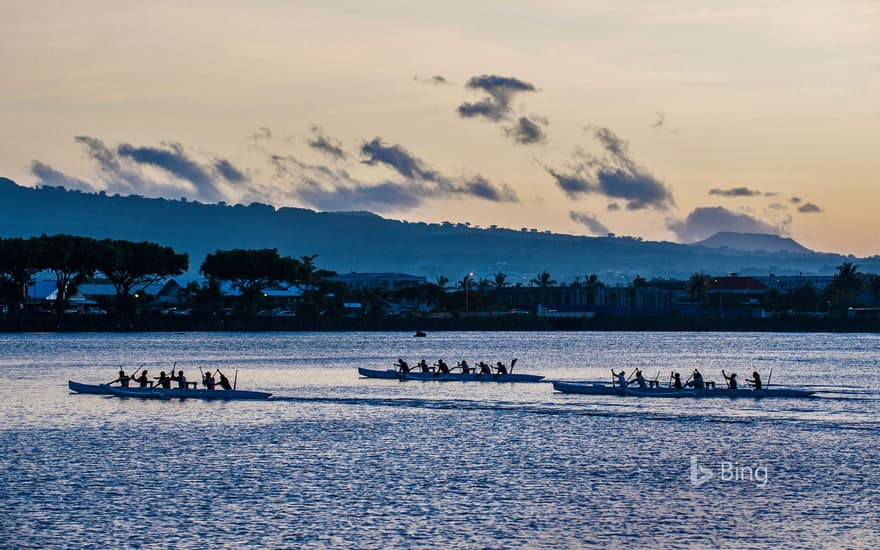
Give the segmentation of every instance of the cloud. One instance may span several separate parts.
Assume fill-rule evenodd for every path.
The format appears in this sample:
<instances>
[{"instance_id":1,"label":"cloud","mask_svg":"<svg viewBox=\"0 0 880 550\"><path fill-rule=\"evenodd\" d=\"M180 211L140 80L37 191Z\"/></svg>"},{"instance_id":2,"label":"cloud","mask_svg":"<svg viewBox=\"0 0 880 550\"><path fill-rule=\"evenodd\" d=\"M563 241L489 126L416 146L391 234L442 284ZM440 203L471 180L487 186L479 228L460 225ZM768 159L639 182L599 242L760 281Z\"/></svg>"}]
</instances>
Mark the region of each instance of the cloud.
<instances>
[{"instance_id":1,"label":"cloud","mask_svg":"<svg viewBox=\"0 0 880 550\"><path fill-rule=\"evenodd\" d=\"M318 151L328 155L337 160L345 160L346 154L344 150L339 142L330 138L326 135L321 127L314 125L311 129L313 137L307 141L308 146Z\"/></svg>"},{"instance_id":2,"label":"cloud","mask_svg":"<svg viewBox=\"0 0 880 550\"><path fill-rule=\"evenodd\" d=\"M164 185L144 176L138 169L123 162L115 151L109 148L101 139L88 136L75 136L75 141L85 147L87 155L97 164L101 177L107 187L107 191L111 192L145 194L156 194Z\"/></svg>"},{"instance_id":3,"label":"cloud","mask_svg":"<svg viewBox=\"0 0 880 550\"><path fill-rule=\"evenodd\" d=\"M610 212L615 211L619 211L621 208L619 204L615 202L612 202L607 205L606 209Z\"/></svg>"},{"instance_id":4,"label":"cloud","mask_svg":"<svg viewBox=\"0 0 880 550\"><path fill-rule=\"evenodd\" d=\"M68 176L46 164L34 159L31 165L31 172L38 178L37 185L60 186L69 189L78 189L84 191L94 191L96 188L90 183L80 179Z\"/></svg>"},{"instance_id":5,"label":"cloud","mask_svg":"<svg viewBox=\"0 0 880 550\"><path fill-rule=\"evenodd\" d=\"M189 182L196 188L198 196L210 202L216 202L223 200L224 196L217 186L212 176L208 170L190 158L179 143L172 143L166 144L166 148L146 147L137 147L123 143L117 147L118 154L139 164L144 164L156 167L172 175Z\"/></svg>"},{"instance_id":6,"label":"cloud","mask_svg":"<svg viewBox=\"0 0 880 550\"><path fill-rule=\"evenodd\" d=\"M250 136L249 135L249 139L255 140L268 139L273 139L273 134L270 128L264 126L261 127Z\"/></svg>"},{"instance_id":7,"label":"cloud","mask_svg":"<svg viewBox=\"0 0 880 550\"><path fill-rule=\"evenodd\" d=\"M401 146L384 144L379 137L363 144L361 148L361 153L365 158L362 162L369 165L376 165L380 164L388 166L406 178L433 181L441 178L440 174L433 170L422 161L411 154Z\"/></svg>"},{"instance_id":8,"label":"cloud","mask_svg":"<svg viewBox=\"0 0 880 550\"><path fill-rule=\"evenodd\" d=\"M656 121L651 124L651 127L658 128L663 127L665 123L665 114L662 112L657 112L655 113L656 117Z\"/></svg>"},{"instance_id":9,"label":"cloud","mask_svg":"<svg viewBox=\"0 0 880 550\"><path fill-rule=\"evenodd\" d=\"M248 179L245 173L232 164L228 159L216 159L213 166L216 172L227 181L231 183L243 183Z\"/></svg>"},{"instance_id":10,"label":"cloud","mask_svg":"<svg viewBox=\"0 0 880 550\"><path fill-rule=\"evenodd\" d=\"M98 138L87 136L76 136L75 141L84 147L89 158L97 164L99 174L106 191L124 194L140 194L152 196L188 196L194 199L209 202L218 202L225 199L225 195L217 182L242 183L247 181L246 174L226 159L216 158L203 165L189 157L180 144L165 144L163 148L139 147L124 143L115 148L110 147ZM144 174L143 167L154 167L171 176L168 180L154 179Z\"/></svg>"},{"instance_id":11,"label":"cloud","mask_svg":"<svg viewBox=\"0 0 880 550\"><path fill-rule=\"evenodd\" d=\"M592 234L597 235L604 235L610 232L608 228L597 219L594 215L587 212L582 212L570 211L569 215L572 220L585 226L589 229Z\"/></svg>"},{"instance_id":12,"label":"cloud","mask_svg":"<svg viewBox=\"0 0 880 550\"><path fill-rule=\"evenodd\" d=\"M762 195L762 192L744 187L737 187L726 189L714 188L709 191L709 195L715 195L727 197L750 197Z\"/></svg>"},{"instance_id":13,"label":"cloud","mask_svg":"<svg viewBox=\"0 0 880 550\"><path fill-rule=\"evenodd\" d=\"M483 176L451 178L443 175L400 145L387 144L378 137L361 145L362 163L371 166L385 166L393 171L405 181L366 182L352 177L347 171L303 162L291 155L285 156L270 154L269 159L275 173L275 178L287 182L287 194L311 206L324 210L368 209L378 212L396 212L418 207L428 199L474 197L494 202L519 202L516 193L507 185L495 185ZM263 193L272 193L272 189L262 189Z\"/></svg>"},{"instance_id":14,"label":"cloud","mask_svg":"<svg viewBox=\"0 0 880 550\"><path fill-rule=\"evenodd\" d=\"M666 210L675 205L673 195L666 185L640 166L628 154L628 142L620 138L607 128L590 128L607 154L603 157L598 157L582 151L575 152L576 163L565 173L545 166L546 171L556 180L557 185L572 199L584 194L599 194L607 197L626 201L626 209L633 210L652 208L659 210Z\"/></svg>"},{"instance_id":15,"label":"cloud","mask_svg":"<svg viewBox=\"0 0 880 550\"><path fill-rule=\"evenodd\" d=\"M768 205L768 208L774 210L786 210L787 208L788 207L780 203L772 203Z\"/></svg>"},{"instance_id":16,"label":"cloud","mask_svg":"<svg viewBox=\"0 0 880 550\"><path fill-rule=\"evenodd\" d=\"M798 208L798 212L803 213L820 213L824 211L821 208L813 203L808 202L803 204Z\"/></svg>"},{"instance_id":17,"label":"cloud","mask_svg":"<svg viewBox=\"0 0 880 550\"><path fill-rule=\"evenodd\" d=\"M425 83L437 85L444 85L449 83L447 79L440 75L436 75L429 77L425 78L421 78L417 76L413 77L415 81Z\"/></svg>"},{"instance_id":18,"label":"cloud","mask_svg":"<svg viewBox=\"0 0 880 550\"><path fill-rule=\"evenodd\" d=\"M790 202L794 204L799 204L804 200L800 197L794 196L789 199L789 203Z\"/></svg>"},{"instance_id":19,"label":"cloud","mask_svg":"<svg viewBox=\"0 0 880 550\"><path fill-rule=\"evenodd\" d=\"M546 121L535 117L535 120L527 117L520 117L515 125L504 130L506 135L513 138L515 142L523 145L541 143L545 141L547 137L543 129L538 123L546 125Z\"/></svg>"},{"instance_id":20,"label":"cloud","mask_svg":"<svg viewBox=\"0 0 880 550\"><path fill-rule=\"evenodd\" d=\"M537 91L535 86L527 82L511 77L505 77L494 75L483 75L473 77L467 82L466 87L473 90L481 90L489 95L475 103L465 102L459 105L457 111L461 117L467 118L480 116L496 122L508 117L512 110L510 106L513 97L516 93Z\"/></svg>"},{"instance_id":21,"label":"cloud","mask_svg":"<svg viewBox=\"0 0 880 550\"><path fill-rule=\"evenodd\" d=\"M700 207L695 209L683 220L667 219L667 227L675 233L681 242L693 242L707 238L719 232L726 231L746 233L779 234L781 229L747 214L736 213L721 207Z\"/></svg>"}]
</instances>

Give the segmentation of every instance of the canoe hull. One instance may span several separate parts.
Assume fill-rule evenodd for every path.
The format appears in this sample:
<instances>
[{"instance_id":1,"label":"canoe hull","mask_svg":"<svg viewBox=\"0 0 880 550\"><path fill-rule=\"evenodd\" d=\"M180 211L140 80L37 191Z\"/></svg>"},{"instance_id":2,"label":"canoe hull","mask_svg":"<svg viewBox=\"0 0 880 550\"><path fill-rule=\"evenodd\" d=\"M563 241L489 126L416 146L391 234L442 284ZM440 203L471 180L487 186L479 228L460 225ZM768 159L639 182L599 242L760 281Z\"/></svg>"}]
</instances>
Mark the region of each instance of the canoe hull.
<instances>
[{"instance_id":1,"label":"canoe hull","mask_svg":"<svg viewBox=\"0 0 880 550\"><path fill-rule=\"evenodd\" d=\"M85 394L108 395L112 395L109 390L109 386L105 384L101 384L97 385L93 384L85 384L72 381L68 381L68 386L71 391L76 393Z\"/></svg>"},{"instance_id":2,"label":"canoe hull","mask_svg":"<svg viewBox=\"0 0 880 550\"><path fill-rule=\"evenodd\" d=\"M543 376L527 374L504 374L498 375L469 373L465 374L458 373L442 374L430 372L419 372L401 373L394 370L381 370L362 368L358 367L358 374L367 378L403 380L436 381L486 382L537 382L543 379Z\"/></svg>"},{"instance_id":3,"label":"canoe hull","mask_svg":"<svg viewBox=\"0 0 880 550\"><path fill-rule=\"evenodd\" d=\"M668 388L641 389L635 388L621 388L605 383L594 383L590 384L567 382L553 382L554 389L563 393L594 395L611 395L664 398L683 398L687 397L708 398L716 397L735 398L804 398L812 396L815 392L796 388L786 388L782 387L757 390L745 388L737 389L719 388L697 389L688 388L680 390Z\"/></svg>"},{"instance_id":4,"label":"canoe hull","mask_svg":"<svg viewBox=\"0 0 880 550\"><path fill-rule=\"evenodd\" d=\"M153 388L123 388L109 387L109 393L119 397L129 397L151 399L170 399L174 398L185 399L224 400L260 400L269 398L271 393L243 390L216 390L173 388L169 389Z\"/></svg>"}]
</instances>

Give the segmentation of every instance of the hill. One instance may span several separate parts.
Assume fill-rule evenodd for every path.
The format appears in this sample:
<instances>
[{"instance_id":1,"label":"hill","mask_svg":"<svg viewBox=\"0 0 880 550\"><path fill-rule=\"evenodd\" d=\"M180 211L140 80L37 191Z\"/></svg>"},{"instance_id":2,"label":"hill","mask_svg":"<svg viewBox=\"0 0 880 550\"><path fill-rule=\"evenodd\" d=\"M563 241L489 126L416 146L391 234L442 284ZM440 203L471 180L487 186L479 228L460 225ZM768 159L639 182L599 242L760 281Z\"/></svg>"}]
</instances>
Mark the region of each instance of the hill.
<instances>
[{"instance_id":1,"label":"hill","mask_svg":"<svg viewBox=\"0 0 880 550\"><path fill-rule=\"evenodd\" d=\"M808 254L813 252L792 239L771 234L726 232L720 232L704 240L692 244L712 248L727 248L735 250L777 252L786 252L798 254Z\"/></svg>"},{"instance_id":2,"label":"hill","mask_svg":"<svg viewBox=\"0 0 880 550\"><path fill-rule=\"evenodd\" d=\"M189 253L192 274L196 273L206 254L217 249L240 248L278 248L282 254L296 256L318 254L318 266L337 271L405 272L433 278L442 275L456 281L470 271L490 279L497 271L507 274L509 282L526 284L545 269L559 283L596 272L608 284L627 282L635 276L687 278L693 272L756 274L831 274L845 258L835 254L748 251L662 242L645 242L635 238L587 237L506 229L479 229L460 224L432 224L397 221L362 212L330 213L298 208L276 208L264 204L238 205L214 204L75 191L58 187L26 188L0 177L0 237L66 233L95 237L153 241ZM880 257L857 261L862 271L880 271Z\"/></svg>"}]
</instances>

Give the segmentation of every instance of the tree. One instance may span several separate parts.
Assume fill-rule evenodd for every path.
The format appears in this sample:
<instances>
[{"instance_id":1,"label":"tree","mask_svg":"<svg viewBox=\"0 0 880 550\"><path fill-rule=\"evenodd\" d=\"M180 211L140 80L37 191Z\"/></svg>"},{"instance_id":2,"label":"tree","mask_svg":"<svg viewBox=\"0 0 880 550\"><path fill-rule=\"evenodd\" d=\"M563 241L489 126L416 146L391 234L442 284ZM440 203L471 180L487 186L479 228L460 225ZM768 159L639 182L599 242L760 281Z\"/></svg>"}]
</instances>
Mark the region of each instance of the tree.
<instances>
[{"instance_id":1,"label":"tree","mask_svg":"<svg viewBox=\"0 0 880 550\"><path fill-rule=\"evenodd\" d=\"M604 288L604 283L599 278L597 274L590 274L586 279L584 285L587 290L587 304L596 305L596 300L597 290L600 288Z\"/></svg>"},{"instance_id":2,"label":"tree","mask_svg":"<svg viewBox=\"0 0 880 550\"><path fill-rule=\"evenodd\" d=\"M247 313L253 313L263 290L290 278L294 267L298 262L291 258L282 258L278 253L277 249L259 249L255 250L233 249L231 250L218 250L214 253L208 254L200 269L201 273L210 278L231 282L233 286L241 292L244 306Z\"/></svg>"},{"instance_id":3,"label":"tree","mask_svg":"<svg viewBox=\"0 0 880 550\"><path fill-rule=\"evenodd\" d=\"M867 278L866 284L871 293L873 301L873 305L877 305L880 300L880 275L874 274L869 274Z\"/></svg>"},{"instance_id":4,"label":"tree","mask_svg":"<svg viewBox=\"0 0 880 550\"><path fill-rule=\"evenodd\" d=\"M536 276L537 277L529 281L540 288L541 303L542 307L545 303L545 293L547 288L552 286L556 284L556 280L553 280L548 272L544 271Z\"/></svg>"},{"instance_id":5,"label":"tree","mask_svg":"<svg viewBox=\"0 0 880 550\"><path fill-rule=\"evenodd\" d=\"M56 291L55 308L56 314L62 314L66 304L70 297L75 294L78 286L94 274L97 268L99 245L95 239L85 237L60 234L52 236L42 235L39 239L45 249L44 263L43 268L53 272L56 278Z\"/></svg>"},{"instance_id":6,"label":"tree","mask_svg":"<svg viewBox=\"0 0 880 550\"><path fill-rule=\"evenodd\" d=\"M846 312L851 302L856 299L858 295L865 287L865 281L863 275L858 271L857 266L851 262L845 262L837 266L838 272L834 276L828 288L829 291L843 312Z\"/></svg>"},{"instance_id":7,"label":"tree","mask_svg":"<svg viewBox=\"0 0 880 550\"><path fill-rule=\"evenodd\" d=\"M504 288L510 284L506 282L506 274L502 273L503 272L499 272L495 274L493 283L496 289L500 289Z\"/></svg>"},{"instance_id":8,"label":"tree","mask_svg":"<svg viewBox=\"0 0 880 550\"><path fill-rule=\"evenodd\" d=\"M789 296L789 300L790 308L796 312L814 312L822 309L820 305L820 295L811 284L807 283L794 289Z\"/></svg>"},{"instance_id":9,"label":"tree","mask_svg":"<svg viewBox=\"0 0 880 550\"><path fill-rule=\"evenodd\" d=\"M27 301L28 285L32 282L33 278L45 265L45 248L41 240L33 238L27 240L19 238L11 238L9 239L0 239L0 296L5 296L11 312L17 312L20 304Z\"/></svg>"},{"instance_id":10,"label":"tree","mask_svg":"<svg viewBox=\"0 0 880 550\"><path fill-rule=\"evenodd\" d=\"M436 285L442 289L445 289L446 285L449 283L449 279L446 277L441 275L437 277L436 281Z\"/></svg>"},{"instance_id":11,"label":"tree","mask_svg":"<svg viewBox=\"0 0 880 550\"><path fill-rule=\"evenodd\" d=\"M182 274L188 267L188 255L176 253L173 248L149 242L137 242L107 239L99 243L97 258L97 267L114 286L116 293L116 307L119 314L132 314L134 310L134 300L131 292L137 287L146 286L162 278Z\"/></svg>"},{"instance_id":12,"label":"tree","mask_svg":"<svg viewBox=\"0 0 880 550\"><path fill-rule=\"evenodd\" d=\"M703 273L695 272L689 279L687 287L688 294L694 302L703 303L705 300L710 284L710 280L709 276Z\"/></svg>"}]
</instances>

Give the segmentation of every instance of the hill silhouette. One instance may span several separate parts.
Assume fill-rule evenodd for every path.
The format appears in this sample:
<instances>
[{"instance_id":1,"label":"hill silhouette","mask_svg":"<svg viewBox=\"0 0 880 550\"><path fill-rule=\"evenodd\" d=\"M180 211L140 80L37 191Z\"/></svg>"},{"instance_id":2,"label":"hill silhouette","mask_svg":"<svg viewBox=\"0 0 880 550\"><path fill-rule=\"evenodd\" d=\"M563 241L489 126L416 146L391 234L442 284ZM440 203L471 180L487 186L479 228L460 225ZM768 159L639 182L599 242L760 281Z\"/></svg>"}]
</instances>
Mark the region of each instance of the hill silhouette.
<instances>
[{"instance_id":1,"label":"hill silhouette","mask_svg":"<svg viewBox=\"0 0 880 550\"><path fill-rule=\"evenodd\" d=\"M191 273L195 274L207 254L218 249L241 248L278 248L281 254L295 256L318 254L317 265L343 273L351 271L400 272L459 280L469 271L490 279L497 271L507 274L510 284L525 283L544 270L560 283L595 272L607 283L626 283L635 276L687 278L693 272L756 274L832 274L845 257L835 254L782 251L767 252L661 242L650 242L628 237L588 237L498 228L480 229L461 224L433 224L391 220L366 212L320 212L299 208L275 208L266 204L232 205L80 192L59 187L26 188L0 177L0 237L66 233L101 238L153 241L190 254ZM880 257L857 260L862 271L880 271Z\"/></svg>"},{"instance_id":2,"label":"hill silhouette","mask_svg":"<svg viewBox=\"0 0 880 550\"><path fill-rule=\"evenodd\" d=\"M799 254L807 254L813 252L792 239L772 234L726 232L720 232L708 238L692 244L713 248L727 248L736 250L776 252L787 252Z\"/></svg>"}]
</instances>

